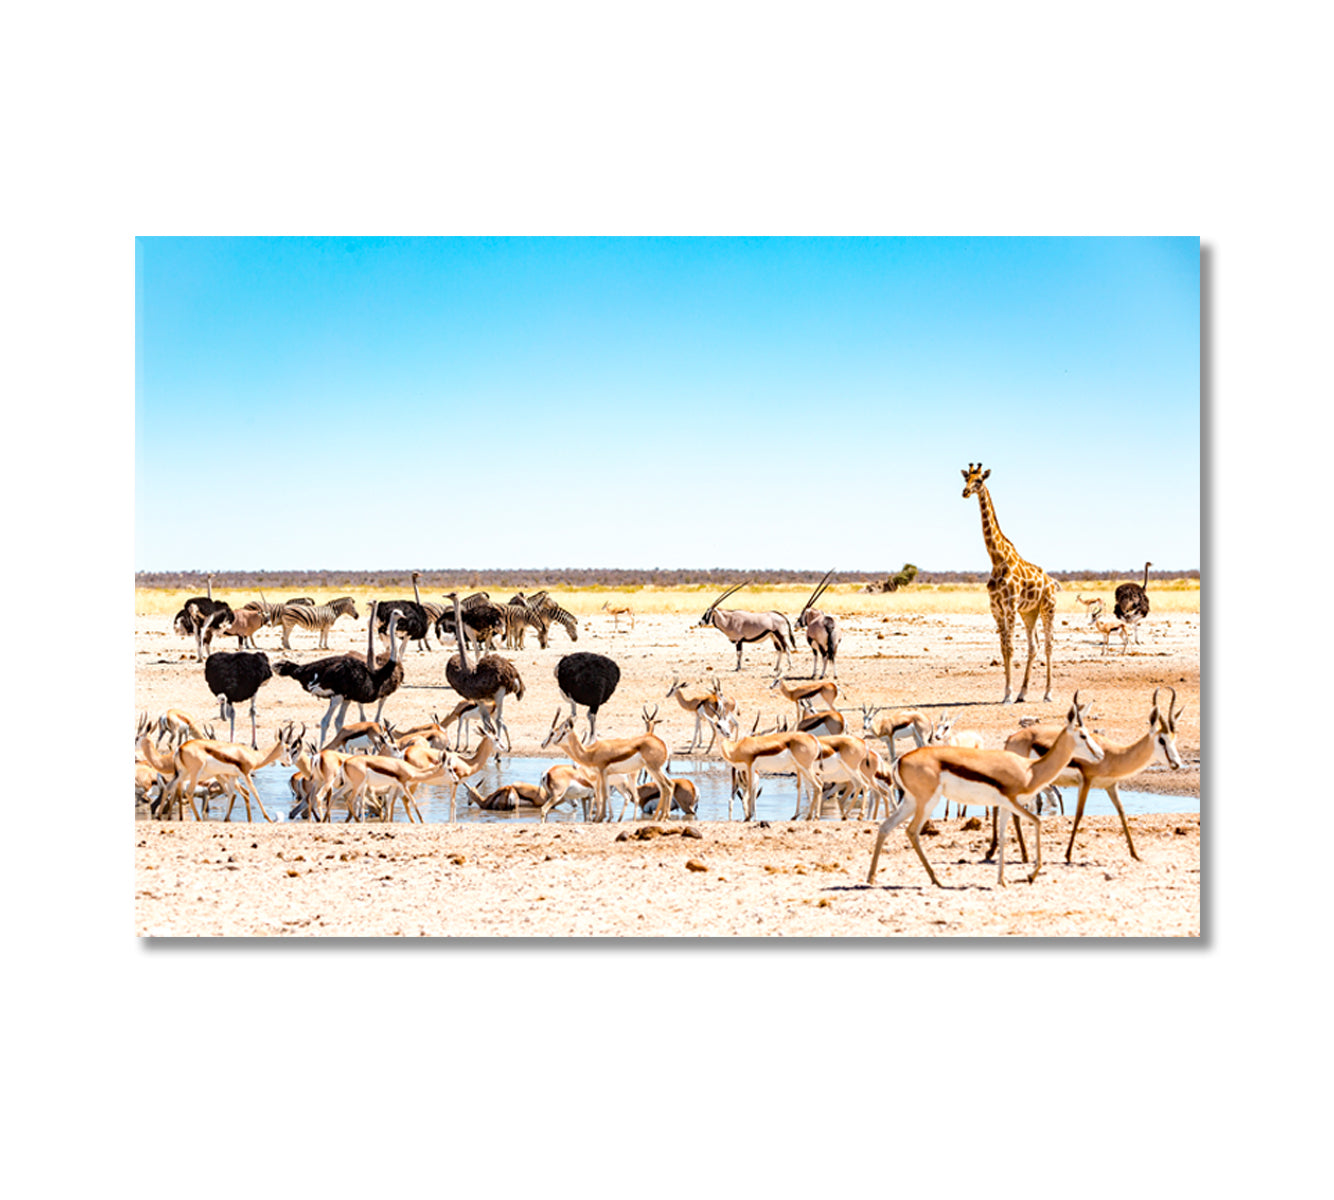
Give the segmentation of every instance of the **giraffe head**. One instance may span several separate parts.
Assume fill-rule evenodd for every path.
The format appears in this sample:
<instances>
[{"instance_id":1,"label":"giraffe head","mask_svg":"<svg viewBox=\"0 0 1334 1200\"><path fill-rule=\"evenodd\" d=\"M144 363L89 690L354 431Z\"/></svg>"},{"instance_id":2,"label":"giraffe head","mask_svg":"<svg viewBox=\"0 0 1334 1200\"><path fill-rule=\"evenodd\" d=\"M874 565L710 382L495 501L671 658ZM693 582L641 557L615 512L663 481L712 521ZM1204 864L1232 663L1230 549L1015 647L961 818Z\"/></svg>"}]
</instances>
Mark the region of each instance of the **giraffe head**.
<instances>
[{"instance_id":1,"label":"giraffe head","mask_svg":"<svg viewBox=\"0 0 1334 1200\"><path fill-rule=\"evenodd\" d=\"M960 471L966 481L962 496L966 499L973 495L982 487L984 482L989 477L990 469L983 471L981 462L975 465L970 463L969 469Z\"/></svg>"}]
</instances>

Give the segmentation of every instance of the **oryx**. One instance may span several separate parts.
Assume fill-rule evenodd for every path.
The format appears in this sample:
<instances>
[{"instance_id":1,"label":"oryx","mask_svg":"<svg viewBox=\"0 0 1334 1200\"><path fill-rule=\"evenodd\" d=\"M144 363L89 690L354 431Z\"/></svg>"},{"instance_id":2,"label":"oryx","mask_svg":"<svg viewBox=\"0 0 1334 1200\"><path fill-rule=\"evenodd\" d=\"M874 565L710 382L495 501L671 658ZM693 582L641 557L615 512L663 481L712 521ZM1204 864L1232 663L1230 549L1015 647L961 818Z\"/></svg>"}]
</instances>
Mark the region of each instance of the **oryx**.
<instances>
[{"instance_id":1,"label":"oryx","mask_svg":"<svg viewBox=\"0 0 1334 1200\"><path fill-rule=\"evenodd\" d=\"M819 678L824 678L826 671L832 666L837 679L836 656L837 648L841 637L836 618L813 607L816 602L824 593L834 572L830 570L821 580L802 609L797 619L798 626L803 627L813 654L812 678L815 678L815 666L823 659Z\"/></svg>"},{"instance_id":2,"label":"oryx","mask_svg":"<svg viewBox=\"0 0 1334 1200\"><path fill-rule=\"evenodd\" d=\"M707 608L698 623L701 628L711 626L720 630L736 645L737 659L736 670L741 670L742 650L745 643L772 639L777 649L775 672L779 671L784 655L790 670L791 660L790 652L795 643L790 622L784 614L774 611L763 613L740 610L720 610L717 605L737 591L749 584L749 580L728 589Z\"/></svg>"}]
</instances>

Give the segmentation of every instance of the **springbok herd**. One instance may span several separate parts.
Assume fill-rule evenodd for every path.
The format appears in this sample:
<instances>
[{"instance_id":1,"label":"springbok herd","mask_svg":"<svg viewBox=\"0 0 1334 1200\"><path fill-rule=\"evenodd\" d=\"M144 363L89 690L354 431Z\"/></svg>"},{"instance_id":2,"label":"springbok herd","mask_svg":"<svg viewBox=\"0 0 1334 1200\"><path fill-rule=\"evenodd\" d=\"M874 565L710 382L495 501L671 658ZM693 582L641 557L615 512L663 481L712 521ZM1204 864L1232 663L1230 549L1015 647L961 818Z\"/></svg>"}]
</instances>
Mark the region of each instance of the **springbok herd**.
<instances>
[{"instance_id":1,"label":"springbok herd","mask_svg":"<svg viewBox=\"0 0 1334 1200\"><path fill-rule=\"evenodd\" d=\"M1143 736L1128 744L1115 744L1087 729L1088 706L1076 693L1063 722L1020 724L1000 749L986 749L978 732L956 728L948 714L933 720L920 711L861 705L861 731L854 733L837 705L840 684L832 677L795 680L779 673L769 686L793 711L773 728L760 731L757 717L745 735L737 700L726 693L717 676L694 688L674 676L661 694L695 722L686 757L716 753L733 769L728 818L738 797L743 820L754 820L761 775L796 775L797 799L792 819L817 819L828 799L843 818L880 820L867 880L873 882L885 837L901 824L933 883L939 883L918 838L937 805L989 807L993 811L992 854L999 850L998 879L1003 886L1006 828L1011 813L1027 859L1020 823L1031 823L1037 836L1031 882L1041 869L1041 811L1044 793L1061 785L1080 789L1065 859L1070 861L1089 790L1105 788L1120 818L1131 857L1138 857L1116 787L1154 763L1178 769L1176 694L1171 688L1154 691ZM471 804L490 809L535 811L542 821L558 805L574 805L587 821L613 820L613 795L622 797L617 820L633 812L668 821L673 810L692 820L697 797L691 779L673 773L671 751L655 731L659 710L643 710L644 731L628 737L580 737L577 704L556 715L541 747L569 757L546 771L538 785L510 784L482 797L468 783L500 750L493 703L463 700L446 714L408 729L367 719L339 726L325 745L286 724L266 750L219 738L185 711L170 709L155 720L141 714L136 734L136 792L157 819L210 816L210 800L224 802L223 820L229 820L237 803L271 821L254 783L254 772L271 765L292 766L290 819L329 822L340 809L347 820L392 820L400 802L409 821L423 820L417 801L422 786L448 790L451 820L456 819L459 789ZM470 751L469 723L481 725L481 738ZM713 624L713 605L701 623Z\"/></svg>"}]
</instances>

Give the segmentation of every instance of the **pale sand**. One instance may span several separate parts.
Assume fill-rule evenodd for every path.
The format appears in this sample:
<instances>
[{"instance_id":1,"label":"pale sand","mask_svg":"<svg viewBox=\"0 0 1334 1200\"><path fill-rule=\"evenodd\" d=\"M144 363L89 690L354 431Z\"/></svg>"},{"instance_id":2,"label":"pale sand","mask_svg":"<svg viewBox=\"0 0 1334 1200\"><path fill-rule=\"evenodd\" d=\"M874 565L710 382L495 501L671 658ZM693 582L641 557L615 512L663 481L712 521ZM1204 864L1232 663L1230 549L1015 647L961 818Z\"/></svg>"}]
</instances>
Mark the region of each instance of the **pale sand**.
<instances>
[{"instance_id":1,"label":"pale sand","mask_svg":"<svg viewBox=\"0 0 1334 1200\"><path fill-rule=\"evenodd\" d=\"M983 862L987 832L963 832L960 821L936 821L940 834L922 841L944 887L933 888L901 830L887 838L874 885L864 885L875 835L871 823L698 824L699 839L675 833L641 840L642 824L356 826L254 825L138 822L136 832L136 933L157 935L630 936L997 936L1001 935L1188 936L1200 934L1199 820L1193 816L1136 816L1132 827L1142 862L1131 861L1116 817L1085 817L1070 866L1063 861L1069 818L1044 820L1044 867L1032 885L1012 845L1004 889L997 886L995 864Z\"/></svg>"}]
</instances>

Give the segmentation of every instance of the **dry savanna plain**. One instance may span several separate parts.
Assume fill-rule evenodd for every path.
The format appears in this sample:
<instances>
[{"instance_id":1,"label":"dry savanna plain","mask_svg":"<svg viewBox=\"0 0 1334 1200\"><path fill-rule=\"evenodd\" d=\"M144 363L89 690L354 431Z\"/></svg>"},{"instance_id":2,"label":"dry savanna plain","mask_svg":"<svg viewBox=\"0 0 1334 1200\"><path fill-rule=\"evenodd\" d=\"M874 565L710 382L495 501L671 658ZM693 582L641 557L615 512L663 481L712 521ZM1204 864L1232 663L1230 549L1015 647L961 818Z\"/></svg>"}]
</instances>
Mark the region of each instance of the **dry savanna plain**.
<instances>
[{"instance_id":1,"label":"dry savanna plain","mask_svg":"<svg viewBox=\"0 0 1334 1200\"><path fill-rule=\"evenodd\" d=\"M876 823L858 819L738 821L537 822L535 810L490 823L362 824L243 820L157 821L135 810L135 932L146 936L650 936L927 937L1199 936L1201 929L1200 730L1200 593L1197 581L1153 581L1139 643L1106 652L1075 595L1111 597L1112 584L1065 582L1058 598L1052 702L1044 702L1041 647L1026 703L1004 705L999 643L982 585L913 586L892 594L867 594L850 585L830 588L820 606L841 619L837 705L859 733L862 705L918 708L933 717L947 711L996 748L1023 718L1060 719L1076 690L1093 705L1092 727L1110 741L1131 742L1146 729L1154 688L1175 688L1182 769L1149 768L1125 787L1182 798L1182 810L1129 817L1140 861L1131 859L1116 815L1084 816L1068 864L1064 857L1074 811L1042 815L1042 869L1031 884L1011 834L1004 888L998 886L986 824L936 812L922 843L943 887L933 887L900 826L885 843L874 885L866 882ZM674 753L672 772L689 774L688 746L695 721L666 696L674 677L696 686L716 675L745 720L772 723L791 709L772 689L775 656L769 646L749 645L738 673L733 646L715 629L694 627L719 588L553 589L552 597L579 618L576 644L557 626L545 651L530 634L524 649L508 653L525 681L525 698L504 705L515 755L537 755L561 701L553 671L562 654L585 649L613 657L622 669L619 687L598 718L600 737L641 732L641 709L659 707L659 733ZM136 710L154 716L174 706L217 724L217 708L190 641L172 631L172 616L190 592L138 589L134 637ZM403 728L449 710L458 699L444 679L448 650L406 651L404 684L385 706L385 718ZM296 630L285 653L277 629L261 629L256 642L272 659L303 661L365 647L369 601L405 592L305 589L318 601L353 594L361 619L339 619L323 652L312 633ZM315 731L326 706L286 678L274 677L259 693L260 746L286 721ZM728 607L798 612L809 587L747 588ZM799 633L791 676L810 678L813 656ZM240 589L214 589L234 607L258 596ZM249 737L245 707L238 711L237 738ZM1025 658L1021 630L1017 649L1016 690ZM515 589L477 584L502 599Z\"/></svg>"}]
</instances>

